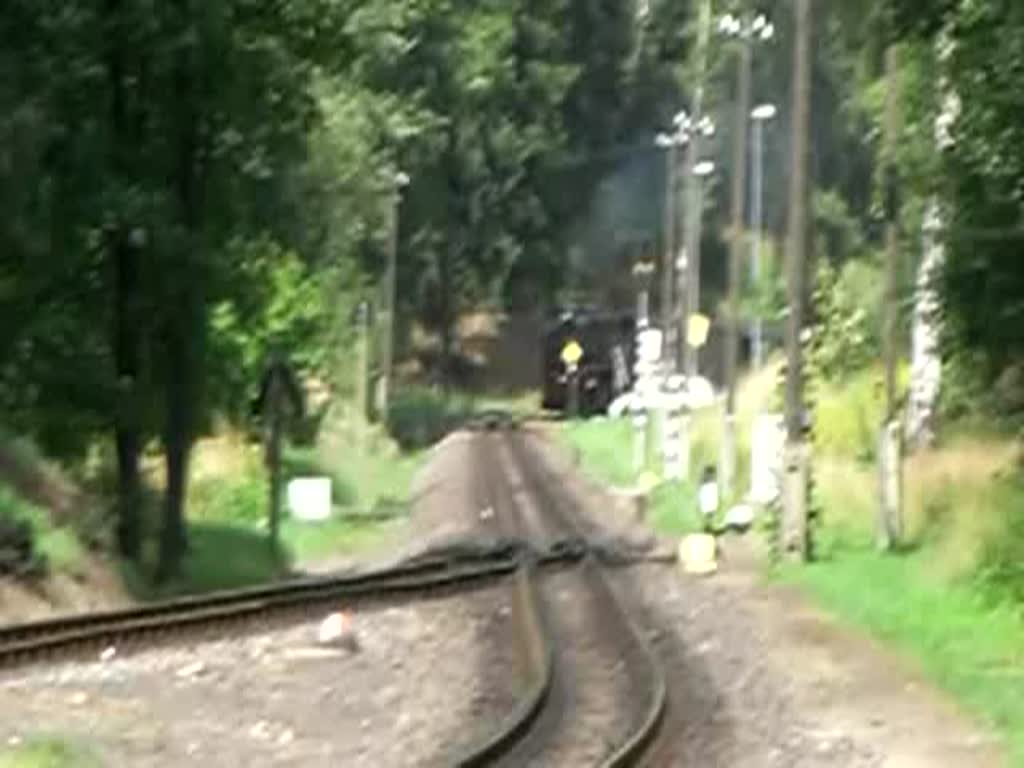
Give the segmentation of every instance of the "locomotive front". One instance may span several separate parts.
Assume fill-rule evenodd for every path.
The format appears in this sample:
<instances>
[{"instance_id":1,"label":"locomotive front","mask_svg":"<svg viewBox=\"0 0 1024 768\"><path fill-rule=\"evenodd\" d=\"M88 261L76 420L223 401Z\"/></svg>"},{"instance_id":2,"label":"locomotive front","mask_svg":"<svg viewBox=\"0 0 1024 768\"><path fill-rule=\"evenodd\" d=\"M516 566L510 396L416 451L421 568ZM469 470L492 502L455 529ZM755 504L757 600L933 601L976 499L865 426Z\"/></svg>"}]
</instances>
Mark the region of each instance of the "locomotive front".
<instances>
[{"instance_id":1,"label":"locomotive front","mask_svg":"<svg viewBox=\"0 0 1024 768\"><path fill-rule=\"evenodd\" d=\"M634 320L629 315L583 311L565 312L546 329L544 341L544 360L542 404L545 409L564 412L568 408L570 375L562 358L562 352L571 341L576 341L583 350L575 372L579 389L579 407L581 415L592 415L604 412L615 397L628 389L632 383L632 369Z\"/></svg>"}]
</instances>

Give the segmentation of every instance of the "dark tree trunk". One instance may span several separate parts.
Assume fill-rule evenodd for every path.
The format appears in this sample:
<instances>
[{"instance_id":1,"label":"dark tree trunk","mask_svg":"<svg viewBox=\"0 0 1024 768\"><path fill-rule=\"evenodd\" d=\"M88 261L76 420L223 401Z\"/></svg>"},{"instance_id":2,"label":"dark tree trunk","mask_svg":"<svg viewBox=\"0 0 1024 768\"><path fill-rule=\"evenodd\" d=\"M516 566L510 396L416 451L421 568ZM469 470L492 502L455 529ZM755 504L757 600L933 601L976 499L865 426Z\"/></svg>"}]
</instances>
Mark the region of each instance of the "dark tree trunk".
<instances>
[{"instance_id":1,"label":"dark tree trunk","mask_svg":"<svg viewBox=\"0 0 1024 768\"><path fill-rule=\"evenodd\" d=\"M167 331L165 393L167 410L164 437L167 483L165 492L157 574L157 582L163 582L178 575L186 543L184 518L185 496L187 487L188 465L191 443L191 394L189 385L190 367L187 351L188 343L185 318L178 316Z\"/></svg>"},{"instance_id":2,"label":"dark tree trunk","mask_svg":"<svg viewBox=\"0 0 1024 768\"><path fill-rule=\"evenodd\" d=\"M458 136L457 127L453 118L448 127L445 166L447 181L447 190L446 241L441 254L439 267L441 352L440 369L442 387L445 394L450 390L452 365L454 310L456 305L452 275L455 260L458 256L459 242L459 197L461 190L458 163Z\"/></svg>"},{"instance_id":3,"label":"dark tree trunk","mask_svg":"<svg viewBox=\"0 0 1024 768\"><path fill-rule=\"evenodd\" d=\"M270 430L267 459L268 468L270 476L269 523L269 538L271 550L275 557L280 557L280 537L279 533L281 514L282 490L282 469L281 465L282 447L282 427L280 410L281 406L280 402L274 402L272 406Z\"/></svg>"},{"instance_id":4,"label":"dark tree trunk","mask_svg":"<svg viewBox=\"0 0 1024 768\"><path fill-rule=\"evenodd\" d=\"M140 340L138 306L139 278L139 253L134 243L129 243L124 211L119 210L107 245L114 286L114 314L112 331L112 345L117 381L118 410L115 419L115 438L118 474L117 513L117 542L120 553L127 558L137 561L140 551L140 523L141 483L140 466L141 438L138 408L138 382L140 371ZM126 70L124 9L122 0L108 0L106 7L109 48L107 56L107 69L111 98L111 164L114 183L120 185L128 184L131 171L129 153L138 143L138 121L132 121L126 91Z\"/></svg>"},{"instance_id":5,"label":"dark tree trunk","mask_svg":"<svg viewBox=\"0 0 1024 768\"><path fill-rule=\"evenodd\" d=\"M114 354L118 380L119 411L115 433L118 467L118 509L117 532L119 552L126 558L137 560L141 550L140 523L141 485L140 463L141 441L138 401L138 381L140 365L139 318L136 310L138 287L138 254L121 236L112 246L115 269L115 305Z\"/></svg>"},{"instance_id":6,"label":"dark tree trunk","mask_svg":"<svg viewBox=\"0 0 1024 768\"><path fill-rule=\"evenodd\" d=\"M453 337L452 306L453 301L452 290L451 270L453 258L455 229L450 223L448 235L448 240L441 254L440 269L440 333L441 337L440 378L443 392L447 393L450 388L451 381Z\"/></svg>"},{"instance_id":7,"label":"dark tree trunk","mask_svg":"<svg viewBox=\"0 0 1024 768\"><path fill-rule=\"evenodd\" d=\"M177 576L187 544L185 509L189 461L198 410L198 384L202 359L200 352L203 333L201 287L201 177L199 157L199 103L198 63L194 43L181 48L174 77L176 126L174 179L181 229L180 249L167 277L169 282L166 331L165 418L164 441L166 456L167 477L157 574L158 582ZM183 30L195 28L191 0L179 0L177 5Z\"/></svg>"}]
</instances>

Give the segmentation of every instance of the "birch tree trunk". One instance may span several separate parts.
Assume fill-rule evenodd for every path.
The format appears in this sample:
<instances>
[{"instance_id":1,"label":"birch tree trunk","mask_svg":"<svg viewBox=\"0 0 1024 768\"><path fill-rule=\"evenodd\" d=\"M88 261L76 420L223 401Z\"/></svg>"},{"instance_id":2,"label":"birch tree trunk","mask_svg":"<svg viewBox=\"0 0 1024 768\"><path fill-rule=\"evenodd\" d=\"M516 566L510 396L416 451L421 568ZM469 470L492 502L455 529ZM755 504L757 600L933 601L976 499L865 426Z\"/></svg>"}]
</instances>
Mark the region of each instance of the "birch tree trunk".
<instances>
[{"instance_id":1,"label":"birch tree trunk","mask_svg":"<svg viewBox=\"0 0 1024 768\"><path fill-rule=\"evenodd\" d=\"M927 204L922 226L922 256L916 274L913 308L910 388L907 409L906 436L908 445L912 450L926 447L934 443L936 430L936 410L941 387L942 371L939 347L942 330L941 310L937 284L945 263L946 247L943 238L944 218L939 194L935 192ZM952 91L944 71L952 51L952 44L948 34L941 34L937 42L937 60L940 71L939 86L942 103L934 125L936 148L940 153L950 146L952 139L950 128L959 112L960 102L957 92Z\"/></svg>"}]
</instances>

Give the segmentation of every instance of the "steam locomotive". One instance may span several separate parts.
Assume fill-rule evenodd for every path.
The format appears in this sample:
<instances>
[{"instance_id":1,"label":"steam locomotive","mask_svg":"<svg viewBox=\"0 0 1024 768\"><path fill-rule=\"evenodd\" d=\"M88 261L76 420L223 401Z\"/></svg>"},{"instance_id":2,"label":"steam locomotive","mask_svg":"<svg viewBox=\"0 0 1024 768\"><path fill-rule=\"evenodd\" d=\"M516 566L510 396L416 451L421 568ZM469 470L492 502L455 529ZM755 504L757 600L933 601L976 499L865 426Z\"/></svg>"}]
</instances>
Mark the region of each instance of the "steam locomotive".
<instances>
[{"instance_id":1,"label":"steam locomotive","mask_svg":"<svg viewBox=\"0 0 1024 768\"><path fill-rule=\"evenodd\" d=\"M584 350L576 371L579 399L579 410L582 415L591 415L604 412L615 398L632 386L634 351L635 320L630 313L601 312L590 307L564 311L545 326L543 341L542 405L545 410L564 411L569 407L569 374L561 357L562 351L570 340L575 340Z\"/></svg>"}]
</instances>

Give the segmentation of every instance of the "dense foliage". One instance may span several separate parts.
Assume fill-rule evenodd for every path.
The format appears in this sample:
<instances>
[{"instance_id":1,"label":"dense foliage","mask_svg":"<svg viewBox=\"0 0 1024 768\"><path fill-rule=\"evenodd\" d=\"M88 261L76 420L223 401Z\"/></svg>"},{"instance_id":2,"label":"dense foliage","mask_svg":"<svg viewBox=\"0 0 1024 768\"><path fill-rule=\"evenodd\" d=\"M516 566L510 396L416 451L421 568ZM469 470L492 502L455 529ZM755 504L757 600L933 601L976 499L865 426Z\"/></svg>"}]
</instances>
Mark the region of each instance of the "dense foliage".
<instances>
[{"instance_id":1,"label":"dense foliage","mask_svg":"<svg viewBox=\"0 0 1024 768\"><path fill-rule=\"evenodd\" d=\"M644 22L632 0L281 0L6 0L0 14L0 272L0 408L4 422L61 456L76 458L98 439L113 439L117 457L120 548L130 558L139 555L140 455L156 439L167 457L161 570L173 573L185 542L184 503L190 445L217 415L242 420L269 352L276 347L341 393L351 388L353 308L382 276L393 227L397 225L399 318L433 330L441 342L441 378L458 343L452 328L461 310L480 303L543 305L565 289L574 227L624 153L645 149L689 96L697 74L688 58L698 3L653 3ZM883 50L893 43L901 48L902 125L895 153L904 254L918 254L923 211L931 198L941 201L947 255L943 293L950 358L971 360L971 371L1012 391L1024 349L1024 270L1015 254L1024 239L1024 138L1019 117L1024 109L1024 6L1012 0L857 2L817 3L814 54L814 248L834 289L820 313L838 341L827 365L840 374L868 358L878 336L876 267L881 249ZM781 106L766 138L766 224L770 235L783 230L787 177L792 28L789 1L760 4L776 21L776 41L757 50L753 98ZM707 151L721 156L731 137L734 49L714 44L707 102L721 129ZM706 276L712 301L724 278L722 237L728 185L719 178L709 187ZM960 97L948 147L937 147L934 121L949 94ZM778 264L765 288L756 303L778 305ZM749 12L756 5L735 0L718 8ZM781 254L781 237L768 237L771 252ZM908 284L916 259L907 258L903 274ZM633 203L660 212L657 198ZM411 180L401 191L395 181L400 170Z\"/></svg>"},{"instance_id":2,"label":"dense foliage","mask_svg":"<svg viewBox=\"0 0 1024 768\"><path fill-rule=\"evenodd\" d=\"M130 558L140 554L141 451L156 439L165 453L167 479L160 541L161 575L173 574L186 541L184 504L190 446L216 415L243 420L271 350L283 350L297 367L343 393L352 389L353 308L381 276L395 218L398 171L411 178L397 210L400 316L435 330L442 341L442 377L454 345L453 323L462 307L482 301L542 302L556 296L564 277L563 247L572 220L584 207L601 171L589 158L651 132L674 107L686 35L664 33L664 22L683 25L687 4L656 10L645 39L632 2L396 0L170 0L11 0L0 11L0 70L0 348L0 407L8 427L35 438L49 453L76 460L97 440L112 436L117 455L119 548Z\"/></svg>"}]
</instances>

